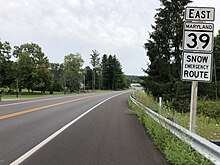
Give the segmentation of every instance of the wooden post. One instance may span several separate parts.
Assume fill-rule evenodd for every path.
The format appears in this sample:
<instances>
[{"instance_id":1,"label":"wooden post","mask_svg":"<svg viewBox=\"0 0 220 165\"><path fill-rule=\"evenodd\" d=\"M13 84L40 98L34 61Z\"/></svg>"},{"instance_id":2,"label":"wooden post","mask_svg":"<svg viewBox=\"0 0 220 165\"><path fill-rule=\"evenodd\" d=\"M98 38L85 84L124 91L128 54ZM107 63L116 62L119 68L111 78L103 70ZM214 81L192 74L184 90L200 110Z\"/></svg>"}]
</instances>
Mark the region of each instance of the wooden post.
<instances>
[{"instance_id":1,"label":"wooden post","mask_svg":"<svg viewBox=\"0 0 220 165\"><path fill-rule=\"evenodd\" d=\"M198 83L197 81L193 81L192 84L191 95L191 99L190 114L190 126L189 130L192 132L195 132L196 126L196 119L197 103L197 99L198 87Z\"/></svg>"}]
</instances>

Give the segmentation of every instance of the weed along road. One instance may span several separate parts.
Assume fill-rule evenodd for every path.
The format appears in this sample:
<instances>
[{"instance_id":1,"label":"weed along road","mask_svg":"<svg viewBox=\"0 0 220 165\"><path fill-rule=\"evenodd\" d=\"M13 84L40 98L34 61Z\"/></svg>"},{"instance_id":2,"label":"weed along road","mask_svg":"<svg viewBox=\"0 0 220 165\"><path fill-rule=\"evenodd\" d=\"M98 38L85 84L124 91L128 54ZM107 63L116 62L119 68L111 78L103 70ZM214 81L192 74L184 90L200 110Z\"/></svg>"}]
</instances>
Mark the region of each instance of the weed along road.
<instances>
[{"instance_id":1,"label":"weed along road","mask_svg":"<svg viewBox=\"0 0 220 165\"><path fill-rule=\"evenodd\" d=\"M110 92L95 94L70 95L63 97L57 97L40 99L28 101L0 105L0 165L14 164L37 165L66 165L119 165L166 164L162 155L155 147L136 117L129 109L127 102L128 97L131 93L129 90L122 92Z\"/></svg>"}]
</instances>

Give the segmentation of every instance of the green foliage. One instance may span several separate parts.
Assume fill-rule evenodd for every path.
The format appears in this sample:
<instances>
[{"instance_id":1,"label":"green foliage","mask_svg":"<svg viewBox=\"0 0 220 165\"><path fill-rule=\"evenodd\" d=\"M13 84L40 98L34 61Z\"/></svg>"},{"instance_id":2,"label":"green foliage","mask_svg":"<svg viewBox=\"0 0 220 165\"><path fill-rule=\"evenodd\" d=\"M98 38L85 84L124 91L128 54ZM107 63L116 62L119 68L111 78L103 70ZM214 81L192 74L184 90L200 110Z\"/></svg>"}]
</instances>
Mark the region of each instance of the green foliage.
<instances>
[{"instance_id":1,"label":"green foliage","mask_svg":"<svg viewBox=\"0 0 220 165\"><path fill-rule=\"evenodd\" d=\"M217 35L214 39L214 48L213 55L215 63L216 69L215 67L216 71L216 77L219 82L220 80L220 30L219 30Z\"/></svg>"},{"instance_id":2,"label":"green foliage","mask_svg":"<svg viewBox=\"0 0 220 165\"><path fill-rule=\"evenodd\" d=\"M212 82L209 84L205 84L201 85L204 86L199 89L202 90L203 93L202 94L203 98L205 96L210 99L218 99L220 95L220 30L219 30L217 35L214 39L214 43L213 56L214 60L212 61L214 62L213 69Z\"/></svg>"},{"instance_id":3,"label":"green foliage","mask_svg":"<svg viewBox=\"0 0 220 165\"><path fill-rule=\"evenodd\" d=\"M173 164L178 165L186 164L187 165L202 165L200 164L207 165L212 164L211 162L206 159L190 147L190 146L183 142L173 135L167 130L160 125L145 113L145 110L138 107L129 100L129 104L134 112L135 112L141 122L145 127L148 133L152 138L157 147L164 152L164 153L169 161Z\"/></svg>"},{"instance_id":4,"label":"green foliage","mask_svg":"<svg viewBox=\"0 0 220 165\"><path fill-rule=\"evenodd\" d=\"M212 163L206 159L206 158L200 155L199 153L194 150L189 146L183 142L178 139L174 137L167 137L167 139L163 141L168 141L170 142L166 142L166 144L164 148L164 151L170 161L171 160L174 164L179 165L183 165L181 164L188 165L211 165Z\"/></svg>"},{"instance_id":5,"label":"green foliage","mask_svg":"<svg viewBox=\"0 0 220 165\"><path fill-rule=\"evenodd\" d=\"M101 68L102 76L102 88L106 90L116 90L128 88L129 86L128 82L129 82L127 77L126 77L122 71L122 68L120 63L115 54L114 56L111 55L107 56L105 53L102 58Z\"/></svg>"},{"instance_id":6,"label":"green foliage","mask_svg":"<svg viewBox=\"0 0 220 165\"><path fill-rule=\"evenodd\" d=\"M105 53L102 58L101 66L102 74L102 88L105 90L110 89L109 78L109 73L108 75L109 71L108 58L108 57Z\"/></svg>"},{"instance_id":7,"label":"green foliage","mask_svg":"<svg viewBox=\"0 0 220 165\"><path fill-rule=\"evenodd\" d=\"M214 101L208 100L210 101L204 100L200 100L202 101L198 101L197 105L198 113L203 114L212 118L217 119L215 120L220 120L220 101Z\"/></svg>"},{"instance_id":8,"label":"green foliage","mask_svg":"<svg viewBox=\"0 0 220 165\"><path fill-rule=\"evenodd\" d=\"M207 104L209 104L209 100L206 104L206 101L204 100L198 100L198 112L196 118L196 134L197 134L205 138L210 140L213 139L220 139L220 120L219 115L213 116L214 117L209 116L210 112L213 112L213 108L216 112L216 110L219 106L215 104L219 104L219 102L212 102L212 107L208 105ZM162 109L160 114L165 117L169 119L174 120L175 119L178 124L186 128L187 129L189 129L190 114L188 112L186 113L181 112L181 113L178 112L174 109L166 105L169 105L169 103L164 103L163 101L163 104ZM142 92L135 92L135 98L144 105L155 111L157 111L159 107L158 106L158 102L153 99L153 97ZM205 108L208 107L210 108Z\"/></svg>"},{"instance_id":9,"label":"green foliage","mask_svg":"<svg viewBox=\"0 0 220 165\"><path fill-rule=\"evenodd\" d=\"M64 66L63 64L55 63L50 63L50 69L51 77L51 81L52 91L62 91L63 89L64 84L63 80L64 74Z\"/></svg>"},{"instance_id":10,"label":"green foliage","mask_svg":"<svg viewBox=\"0 0 220 165\"><path fill-rule=\"evenodd\" d=\"M144 105L155 111L159 110L158 109L158 105L157 101L154 100L152 96L146 94L141 92L135 92L134 94L135 98L137 98L139 102L143 103Z\"/></svg>"},{"instance_id":11,"label":"green foliage","mask_svg":"<svg viewBox=\"0 0 220 165\"><path fill-rule=\"evenodd\" d=\"M155 97L161 97L165 100L167 100L172 103L171 106L181 108L182 104L187 105L183 102L178 102L183 99L184 92L188 90L183 88L183 86L187 87L187 84L180 81L181 57L182 53L181 48L183 32L183 12L187 4L191 2L190 0L171 0L173 1L165 0L161 0L161 6L157 11L155 18L155 26L151 25L154 31L150 34L150 39L145 44L145 48L147 51L147 55L150 61L150 63L145 71L148 76L141 78L145 81L142 84L147 92L151 93Z\"/></svg>"},{"instance_id":12,"label":"green foliage","mask_svg":"<svg viewBox=\"0 0 220 165\"><path fill-rule=\"evenodd\" d=\"M64 63L49 63L48 59L43 52L41 47L37 44L33 43L26 43L19 46L14 46L13 53L11 50L10 44L7 42L2 43L0 40L0 87L4 87L7 91L9 89L10 93L15 94L14 89L18 87L20 94L25 88L29 92L40 91L43 93L49 90L52 95L56 91L64 91L65 94L68 91L72 92L76 90L77 92L83 84L86 86L86 89L94 89L115 90L124 89L129 87L129 81L122 71L121 65L116 56L109 55L109 57L106 55L103 56L102 64L100 64L99 54L97 50L93 50L91 56L91 63L93 68L87 67L82 70L82 66L84 61L79 53L74 54L70 53L69 55L65 56ZM11 60L12 54L16 58L16 62Z\"/></svg>"},{"instance_id":13,"label":"green foliage","mask_svg":"<svg viewBox=\"0 0 220 165\"><path fill-rule=\"evenodd\" d=\"M190 106L191 90L191 84L190 82L186 82L176 81L174 85L175 96L169 96L173 99L167 100L169 99L165 100L169 102L169 105L166 106L170 106L170 107L175 109L178 112L182 113L189 112L190 109L189 104Z\"/></svg>"},{"instance_id":14,"label":"green foliage","mask_svg":"<svg viewBox=\"0 0 220 165\"><path fill-rule=\"evenodd\" d=\"M92 79L93 81L92 86L93 84L93 89L95 89L97 85L96 85L98 81L96 81L97 77L98 77L97 74L97 69L98 71L100 67L100 63L99 60L100 60L98 51L96 50L92 50L92 54L90 54L91 58L90 57L91 61L90 63L92 64L93 70L93 75Z\"/></svg>"},{"instance_id":15,"label":"green foliage","mask_svg":"<svg viewBox=\"0 0 220 165\"><path fill-rule=\"evenodd\" d=\"M128 79L129 77L130 83L141 83L142 82L140 78L140 76L131 75L127 75Z\"/></svg>"},{"instance_id":16,"label":"green foliage","mask_svg":"<svg viewBox=\"0 0 220 165\"><path fill-rule=\"evenodd\" d=\"M16 77L18 78L19 86L20 90L26 88L29 90L40 90L44 93L50 83L49 61L48 59L42 51L41 47L38 45L34 43L28 44L30 43L27 43L20 46L15 46L15 50L14 50L13 54L17 59L16 63L17 69L17 73Z\"/></svg>"},{"instance_id":17,"label":"green foliage","mask_svg":"<svg viewBox=\"0 0 220 165\"><path fill-rule=\"evenodd\" d=\"M169 106L179 112L189 112L189 108L191 83L184 82L180 81L181 55L182 54L181 50L183 31L183 12L187 4L191 2L190 0L175 0L171 1L167 0L161 0L161 6L157 11L155 18L155 24L156 25L152 26L153 31L150 35L150 39L145 44L145 48L147 52L147 55L150 61L146 70L147 76L142 78L143 80L142 84L145 88L145 91L152 94L156 98L162 96L163 100L169 102ZM220 30L214 40L214 48L213 55L214 59L213 74L212 78L213 82L209 83L199 83L198 97L202 98L219 100L220 90L220 82L219 84L220 76Z\"/></svg>"},{"instance_id":18,"label":"green foliage","mask_svg":"<svg viewBox=\"0 0 220 165\"><path fill-rule=\"evenodd\" d=\"M80 87L80 83L82 82L83 77L83 73L81 72L83 63L84 62L80 54L78 53L76 54L70 54L65 56L64 59L64 79L65 87L67 87L71 92L78 91Z\"/></svg>"},{"instance_id":19,"label":"green foliage","mask_svg":"<svg viewBox=\"0 0 220 165\"><path fill-rule=\"evenodd\" d=\"M14 64L13 61L9 60L11 59L11 47L9 43L10 42L6 42L2 43L0 40L0 74L0 86L2 87L6 87L11 88L12 86L15 82L16 77L15 72L16 74L16 69Z\"/></svg>"},{"instance_id":20,"label":"green foliage","mask_svg":"<svg viewBox=\"0 0 220 165\"><path fill-rule=\"evenodd\" d=\"M90 54L91 58L90 57L91 61L90 63L92 64L93 69L97 69L95 68L99 67L100 64L99 61L100 60L98 51L96 50L92 50L92 54Z\"/></svg>"},{"instance_id":21,"label":"green foliage","mask_svg":"<svg viewBox=\"0 0 220 165\"><path fill-rule=\"evenodd\" d=\"M86 89L92 89L92 79L93 75L92 77L93 72L91 68L88 66L86 66L84 70L85 70L85 81Z\"/></svg>"}]
</instances>

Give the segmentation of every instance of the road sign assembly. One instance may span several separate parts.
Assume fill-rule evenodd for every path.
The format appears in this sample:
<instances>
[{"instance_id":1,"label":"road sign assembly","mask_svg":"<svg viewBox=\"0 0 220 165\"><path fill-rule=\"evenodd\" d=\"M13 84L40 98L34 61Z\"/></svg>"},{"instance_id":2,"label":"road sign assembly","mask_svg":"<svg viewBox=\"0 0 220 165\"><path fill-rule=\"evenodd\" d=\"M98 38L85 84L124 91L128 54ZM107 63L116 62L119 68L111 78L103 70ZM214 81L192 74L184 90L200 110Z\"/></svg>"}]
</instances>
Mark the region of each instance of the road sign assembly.
<instances>
[{"instance_id":1,"label":"road sign assembly","mask_svg":"<svg viewBox=\"0 0 220 165\"><path fill-rule=\"evenodd\" d=\"M212 59L213 43L213 39L214 23L207 23L204 21L214 21L215 17L215 9L211 7L186 7L185 14L185 21L183 29L183 49L182 62L181 79L185 81L192 81L191 95L190 116L190 126L189 130L195 133L196 123L197 96L198 88L198 81L203 82L211 82L212 74Z\"/></svg>"},{"instance_id":2,"label":"road sign assembly","mask_svg":"<svg viewBox=\"0 0 220 165\"><path fill-rule=\"evenodd\" d=\"M186 7L185 14L185 21L183 29L183 49L182 64L181 79L185 81L194 81L209 82L211 81L212 73L211 68L212 70L212 56L213 48L214 36L213 38L214 24L212 23L207 23L203 21L214 21L215 17L215 9L211 7ZM204 56L204 53L206 53L206 57L208 57L208 63L203 66L208 66L206 70L207 71L202 71L196 72L196 70L192 71L193 70L189 71L189 67L185 67L188 66L188 62L186 57L190 57L194 58L195 56L199 57L199 58ZM201 68L201 64L192 63L193 66L200 66ZM191 75L194 73L200 73L200 76L195 75L197 74ZM201 74L204 73L204 75ZM209 74L211 75L206 75Z\"/></svg>"}]
</instances>

